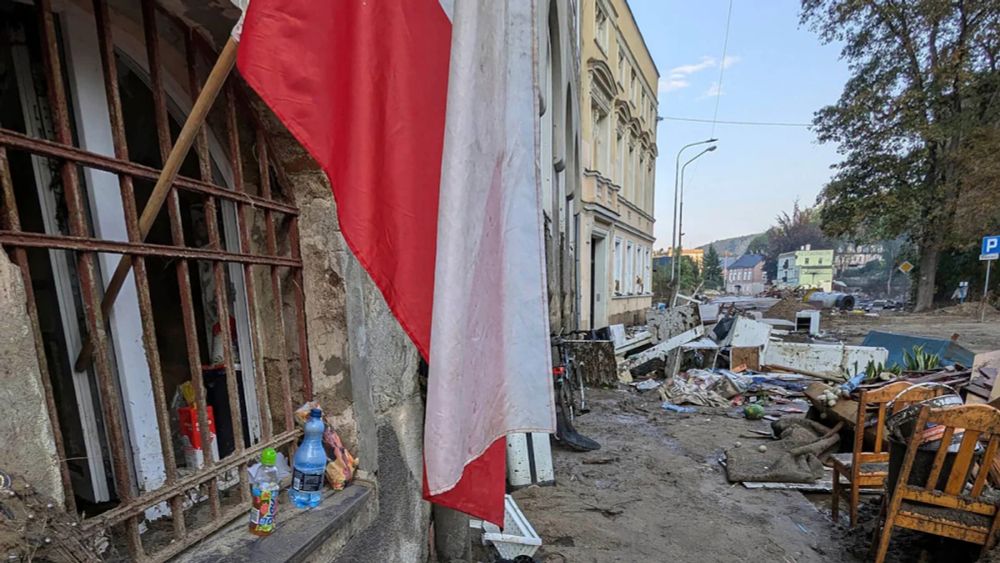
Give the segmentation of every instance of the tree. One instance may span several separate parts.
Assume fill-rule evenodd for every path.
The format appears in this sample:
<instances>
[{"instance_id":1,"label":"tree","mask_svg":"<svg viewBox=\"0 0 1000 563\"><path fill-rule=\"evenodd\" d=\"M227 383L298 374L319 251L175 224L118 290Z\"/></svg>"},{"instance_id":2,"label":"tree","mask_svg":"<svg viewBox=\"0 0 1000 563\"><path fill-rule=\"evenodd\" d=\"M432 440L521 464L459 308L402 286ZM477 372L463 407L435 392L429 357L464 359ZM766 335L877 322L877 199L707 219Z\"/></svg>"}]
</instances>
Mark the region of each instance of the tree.
<instances>
[{"instance_id":1,"label":"tree","mask_svg":"<svg viewBox=\"0 0 1000 563\"><path fill-rule=\"evenodd\" d=\"M722 289L724 283L721 260L718 253L712 245L709 245L708 249L705 253L703 259L703 275L705 287L709 289Z\"/></svg>"},{"instance_id":2,"label":"tree","mask_svg":"<svg viewBox=\"0 0 1000 563\"><path fill-rule=\"evenodd\" d=\"M702 284L702 278L697 264L691 256L682 256L679 265L679 290L683 293L690 294L696 291Z\"/></svg>"},{"instance_id":3,"label":"tree","mask_svg":"<svg viewBox=\"0 0 1000 563\"><path fill-rule=\"evenodd\" d=\"M919 255L916 310L926 310L932 303L940 258L944 250L971 246L975 242L969 231L996 220L996 206L988 206L988 193L997 191L997 167L983 165L981 155L996 155L1000 147L996 127L1000 120L1000 103L997 99L1000 82L1000 4L994 0L802 0L801 22L816 31L824 42L844 43L842 53L852 72L837 103L818 110L813 121L820 141L837 143L843 159L835 168L835 176L820 194L822 226L830 235L887 239L905 235L915 246ZM983 218L984 206L991 211Z\"/></svg>"},{"instance_id":4,"label":"tree","mask_svg":"<svg viewBox=\"0 0 1000 563\"><path fill-rule=\"evenodd\" d=\"M776 217L777 224L771 228L769 233L767 255L774 258L781 253L797 250L805 246L809 246L814 249L829 249L834 247L833 241L823 233L816 208L801 208L798 201L795 201L791 215L785 212Z\"/></svg>"}]
</instances>

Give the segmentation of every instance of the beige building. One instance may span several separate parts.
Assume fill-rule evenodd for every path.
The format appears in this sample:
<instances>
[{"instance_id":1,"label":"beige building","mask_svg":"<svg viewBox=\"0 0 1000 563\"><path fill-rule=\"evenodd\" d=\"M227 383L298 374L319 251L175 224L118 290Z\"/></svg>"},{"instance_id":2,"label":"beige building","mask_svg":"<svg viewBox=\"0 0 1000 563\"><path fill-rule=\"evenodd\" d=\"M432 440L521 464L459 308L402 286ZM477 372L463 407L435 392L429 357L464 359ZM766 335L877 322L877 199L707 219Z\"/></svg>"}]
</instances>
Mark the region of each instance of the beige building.
<instances>
[{"instance_id":1,"label":"beige building","mask_svg":"<svg viewBox=\"0 0 1000 563\"><path fill-rule=\"evenodd\" d=\"M658 72L626 0L583 0L581 4L581 137L583 177L579 211L579 262L580 328L605 326L610 323L637 321L652 302L653 207L656 148L657 96Z\"/></svg>"}]
</instances>

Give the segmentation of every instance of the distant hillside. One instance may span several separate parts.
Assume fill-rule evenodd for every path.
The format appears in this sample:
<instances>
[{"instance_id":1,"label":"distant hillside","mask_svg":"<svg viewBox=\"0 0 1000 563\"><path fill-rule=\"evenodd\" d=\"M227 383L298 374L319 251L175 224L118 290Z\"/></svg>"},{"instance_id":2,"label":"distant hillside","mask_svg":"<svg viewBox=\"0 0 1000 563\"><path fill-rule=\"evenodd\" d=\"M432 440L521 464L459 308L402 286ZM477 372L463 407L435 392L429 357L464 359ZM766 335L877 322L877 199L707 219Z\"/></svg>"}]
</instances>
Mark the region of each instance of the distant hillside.
<instances>
[{"instance_id":1,"label":"distant hillside","mask_svg":"<svg viewBox=\"0 0 1000 563\"><path fill-rule=\"evenodd\" d=\"M707 252L709 246L714 246L717 253L721 256L727 255L737 257L744 254L752 240L762 233L756 233L715 241L699 247Z\"/></svg>"}]
</instances>

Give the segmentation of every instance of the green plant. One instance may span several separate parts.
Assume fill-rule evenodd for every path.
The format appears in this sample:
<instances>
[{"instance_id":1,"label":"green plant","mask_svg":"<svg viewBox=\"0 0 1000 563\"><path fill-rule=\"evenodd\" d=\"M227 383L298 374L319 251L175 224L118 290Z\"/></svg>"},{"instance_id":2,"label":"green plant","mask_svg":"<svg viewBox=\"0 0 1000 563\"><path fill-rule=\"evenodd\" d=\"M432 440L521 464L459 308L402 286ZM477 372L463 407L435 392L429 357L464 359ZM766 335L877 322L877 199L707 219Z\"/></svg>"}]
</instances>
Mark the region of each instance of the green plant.
<instances>
[{"instance_id":1,"label":"green plant","mask_svg":"<svg viewBox=\"0 0 1000 563\"><path fill-rule=\"evenodd\" d=\"M922 345L913 346L912 355L910 351L904 351L904 365L906 371L928 371L936 369L940 366L940 359L938 355L925 352Z\"/></svg>"},{"instance_id":2,"label":"green plant","mask_svg":"<svg viewBox=\"0 0 1000 563\"><path fill-rule=\"evenodd\" d=\"M902 369L899 365L895 365L890 368L880 362L876 363L872 361L869 361L865 369L865 380L871 380L880 379L883 373L890 373L897 376L901 374Z\"/></svg>"}]
</instances>

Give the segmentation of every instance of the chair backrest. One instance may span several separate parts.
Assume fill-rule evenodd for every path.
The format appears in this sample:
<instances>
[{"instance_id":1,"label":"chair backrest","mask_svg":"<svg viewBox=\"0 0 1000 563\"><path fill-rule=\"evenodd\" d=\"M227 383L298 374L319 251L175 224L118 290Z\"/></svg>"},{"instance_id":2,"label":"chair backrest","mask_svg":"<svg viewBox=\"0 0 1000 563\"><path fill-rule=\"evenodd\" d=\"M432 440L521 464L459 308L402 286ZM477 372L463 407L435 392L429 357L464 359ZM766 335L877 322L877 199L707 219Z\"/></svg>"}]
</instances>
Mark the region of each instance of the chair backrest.
<instances>
[{"instance_id":1,"label":"chair backrest","mask_svg":"<svg viewBox=\"0 0 1000 563\"><path fill-rule=\"evenodd\" d=\"M912 404L927 400L948 394L954 394L957 392L951 387L941 383L926 383L916 384L902 390L888 405L890 412L894 415Z\"/></svg>"},{"instance_id":2,"label":"chair backrest","mask_svg":"<svg viewBox=\"0 0 1000 563\"><path fill-rule=\"evenodd\" d=\"M852 459L854 467L859 467L861 463L869 461L886 461L888 454L883 449L885 423L887 416L887 404L895 399L902 392L914 386L910 382L897 381L871 391L862 389L859 400ZM866 415L870 407L877 407L877 417L875 423L875 439L872 451L864 451L864 440Z\"/></svg>"},{"instance_id":3,"label":"chair backrest","mask_svg":"<svg viewBox=\"0 0 1000 563\"><path fill-rule=\"evenodd\" d=\"M912 498L914 489L922 489L930 493L920 501L961 509L967 503L959 496L979 501L989 472L987 463L982 466L976 476L969 494L965 496L964 491L972 470L976 449L981 439L986 439L988 444L982 460L991 460L996 456L1000 442L1000 410L985 404L975 404L936 408L923 407L917 420L916 429L908 444L898 483L911 492L904 496ZM918 450L929 439L936 440L940 439L929 474L924 485L907 485ZM962 436L959 447L951 462L951 467L943 486L940 486L949 450L957 433ZM939 425L926 431L927 424Z\"/></svg>"}]
</instances>

